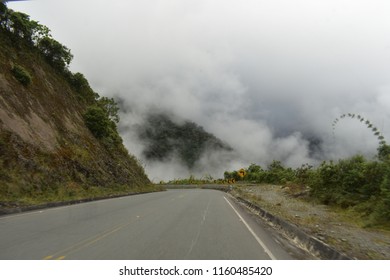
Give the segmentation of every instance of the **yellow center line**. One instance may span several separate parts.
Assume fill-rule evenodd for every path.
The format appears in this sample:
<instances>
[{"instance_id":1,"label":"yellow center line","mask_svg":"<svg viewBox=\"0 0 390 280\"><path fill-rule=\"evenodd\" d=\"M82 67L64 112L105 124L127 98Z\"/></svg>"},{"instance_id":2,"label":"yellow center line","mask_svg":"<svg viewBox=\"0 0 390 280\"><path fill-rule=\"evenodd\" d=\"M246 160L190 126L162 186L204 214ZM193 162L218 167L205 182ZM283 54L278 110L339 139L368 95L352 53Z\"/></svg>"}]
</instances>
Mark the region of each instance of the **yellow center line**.
<instances>
[{"instance_id":1,"label":"yellow center line","mask_svg":"<svg viewBox=\"0 0 390 280\"><path fill-rule=\"evenodd\" d=\"M71 253L78 251L81 249L93 244L102 239L109 236L110 235L124 227L129 225L133 222L137 220L138 219L135 219L115 227L107 230L102 233L99 233L87 238L80 241L66 248L56 252L51 255L44 258L45 260L52 259L64 258ZM55 257L55 256L60 256L56 258Z\"/></svg>"},{"instance_id":2,"label":"yellow center line","mask_svg":"<svg viewBox=\"0 0 390 280\"><path fill-rule=\"evenodd\" d=\"M64 249L58 251L50 255L43 258L44 260L57 259L65 259L67 255L69 255L89 246L107 237L124 228L137 221L142 217L148 216L149 215L155 212L156 211L151 211L151 212L144 214L146 215L138 216L140 215L135 216L129 221L120 224L110 228L106 230L101 233L96 234L80 241Z\"/></svg>"},{"instance_id":3,"label":"yellow center line","mask_svg":"<svg viewBox=\"0 0 390 280\"><path fill-rule=\"evenodd\" d=\"M92 245L97 242L115 233L124 228L129 226L131 224L140 220L140 218L146 217L154 213L159 212L157 208L153 210L142 215L135 215L128 221L121 223L106 230L101 233L99 233L84 239L68 247L58 251L54 253L43 258L44 260L61 259L65 259L69 255L81 250L82 249ZM185 196L183 195L179 195L179 199Z\"/></svg>"}]
</instances>

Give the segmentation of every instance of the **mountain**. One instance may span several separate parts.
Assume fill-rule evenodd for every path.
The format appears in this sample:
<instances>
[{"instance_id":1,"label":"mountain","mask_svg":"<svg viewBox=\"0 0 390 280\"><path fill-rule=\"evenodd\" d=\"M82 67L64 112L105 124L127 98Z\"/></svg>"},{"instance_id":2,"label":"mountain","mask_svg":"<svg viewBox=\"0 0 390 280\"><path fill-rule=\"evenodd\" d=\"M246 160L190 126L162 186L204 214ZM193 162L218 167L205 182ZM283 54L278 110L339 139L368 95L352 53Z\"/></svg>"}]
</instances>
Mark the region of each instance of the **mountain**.
<instances>
[{"instance_id":1,"label":"mountain","mask_svg":"<svg viewBox=\"0 0 390 280\"><path fill-rule=\"evenodd\" d=\"M118 109L114 100L100 96L92 90L84 76L79 73L73 74L67 69L72 57L69 49L62 45L51 37L48 28L30 20L28 15L9 10L4 3L0 3L0 186L0 204L27 204L39 201L69 199L94 196L116 192L133 192L151 184L136 158L128 153L117 131Z\"/></svg>"},{"instance_id":2,"label":"mountain","mask_svg":"<svg viewBox=\"0 0 390 280\"><path fill-rule=\"evenodd\" d=\"M140 139L144 144L143 154L147 160L163 161L173 157L177 158L190 169L192 168L197 161L201 158L202 154L208 151L220 151L224 150L229 151L233 149L209 132L206 132L202 127L191 121L185 121L175 122L172 117L167 114L152 114L147 117L145 122L138 128L138 134Z\"/></svg>"}]
</instances>

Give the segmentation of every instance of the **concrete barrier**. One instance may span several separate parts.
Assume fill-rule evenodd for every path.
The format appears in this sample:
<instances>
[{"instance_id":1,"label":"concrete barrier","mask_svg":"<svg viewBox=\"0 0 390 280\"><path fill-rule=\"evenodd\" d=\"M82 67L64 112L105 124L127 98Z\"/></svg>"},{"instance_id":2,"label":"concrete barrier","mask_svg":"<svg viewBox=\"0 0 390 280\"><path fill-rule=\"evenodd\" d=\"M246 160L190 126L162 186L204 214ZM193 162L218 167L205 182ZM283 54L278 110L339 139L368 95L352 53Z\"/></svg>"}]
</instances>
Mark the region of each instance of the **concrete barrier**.
<instances>
[{"instance_id":1,"label":"concrete barrier","mask_svg":"<svg viewBox=\"0 0 390 280\"><path fill-rule=\"evenodd\" d=\"M305 232L296 226L266 211L259 206L248 201L240 197L231 196L249 208L255 211L257 215L267 222L269 224L281 231L291 239L309 252L316 257L320 259L333 260L351 260L353 259L338 251L329 245L314 237Z\"/></svg>"}]
</instances>

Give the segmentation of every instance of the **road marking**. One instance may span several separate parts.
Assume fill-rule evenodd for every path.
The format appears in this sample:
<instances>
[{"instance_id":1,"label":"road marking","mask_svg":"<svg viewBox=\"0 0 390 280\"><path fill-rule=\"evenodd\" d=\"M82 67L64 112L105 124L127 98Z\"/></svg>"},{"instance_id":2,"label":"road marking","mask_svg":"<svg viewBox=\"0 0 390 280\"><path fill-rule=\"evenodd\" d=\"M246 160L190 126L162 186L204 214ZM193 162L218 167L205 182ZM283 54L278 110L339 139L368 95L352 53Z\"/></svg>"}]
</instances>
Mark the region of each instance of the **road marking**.
<instances>
[{"instance_id":1,"label":"road marking","mask_svg":"<svg viewBox=\"0 0 390 280\"><path fill-rule=\"evenodd\" d=\"M79 251L94 244L99 241L107 237L112 235L118 231L123 229L138 221L141 217L139 214L129 220L121 223L104 231L89 237L78 242L70 246L60 250L44 258L45 260L54 259L64 259L69 255ZM154 211L150 211L152 212L145 213L142 217L144 217L154 213Z\"/></svg>"},{"instance_id":2,"label":"road marking","mask_svg":"<svg viewBox=\"0 0 390 280\"><path fill-rule=\"evenodd\" d=\"M54 256L59 256L55 258L58 260L64 259L67 255L72 254L81 250L107 237L124 228L128 226L135 221L133 220L128 221L130 222L123 223L102 233L97 234L93 236L83 240L77 243L59 251L49 256L45 256L44 260L54 259Z\"/></svg>"},{"instance_id":3,"label":"road marking","mask_svg":"<svg viewBox=\"0 0 390 280\"><path fill-rule=\"evenodd\" d=\"M189 249L186 255L186 258L190 255L194 247L197 243L198 242L201 230L205 222L209 207L211 202L211 198L210 198L207 205L205 210L204 211L202 216L202 220L200 222L196 236L191 240L191 244Z\"/></svg>"},{"instance_id":4,"label":"road marking","mask_svg":"<svg viewBox=\"0 0 390 280\"><path fill-rule=\"evenodd\" d=\"M181 194L179 196L171 198L171 201L175 201L177 199L181 199L185 197L185 195Z\"/></svg>"},{"instance_id":5,"label":"road marking","mask_svg":"<svg viewBox=\"0 0 390 280\"><path fill-rule=\"evenodd\" d=\"M272 260L276 260L276 258L271 252L261 239L260 239L249 225L243 218L235 208L229 201L225 196L224 198L226 201L234 211L244 224L259 244L264 250L264 251Z\"/></svg>"}]
</instances>

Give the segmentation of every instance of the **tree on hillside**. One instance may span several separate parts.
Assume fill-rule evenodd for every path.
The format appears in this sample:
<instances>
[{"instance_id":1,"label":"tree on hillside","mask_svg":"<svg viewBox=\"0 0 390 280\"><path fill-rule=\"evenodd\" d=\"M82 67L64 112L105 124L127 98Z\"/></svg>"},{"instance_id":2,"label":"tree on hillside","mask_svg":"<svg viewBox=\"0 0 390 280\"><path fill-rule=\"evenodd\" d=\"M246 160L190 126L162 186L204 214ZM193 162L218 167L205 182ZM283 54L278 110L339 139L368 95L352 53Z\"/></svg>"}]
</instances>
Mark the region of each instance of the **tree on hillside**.
<instances>
[{"instance_id":1,"label":"tree on hillside","mask_svg":"<svg viewBox=\"0 0 390 280\"><path fill-rule=\"evenodd\" d=\"M96 138L100 139L101 138L107 137L111 134L112 124L112 123L108 117L107 112L102 108L98 106L94 105L89 107L88 108L84 115L85 124Z\"/></svg>"},{"instance_id":2,"label":"tree on hillside","mask_svg":"<svg viewBox=\"0 0 390 280\"><path fill-rule=\"evenodd\" d=\"M95 92L93 90L90 86L88 81L83 74L78 72L74 74L70 73L69 72L68 78L67 76L69 82L74 89L79 93L79 97L88 105L93 104L95 103L98 98L99 100L99 95Z\"/></svg>"},{"instance_id":3,"label":"tree on hillside","mask_svg":"<svg viewBox=\"0 0 390 280\"><path fill-rule=\"evenodd\" d=\"M49 37L43 37L38 43L38 48L44 56L48 59L49 63L59 70L66 70L73 58L73 56L68 48L57 41Z\"/></svg>"},{"instance_id":4,"label":"tree on hillside","mask_svg":"<svg viewBox=\"0 0 390 280\"><path fill-rule=\"evenodd\" d=\"M17 37L24 39L24 41L32 45L33 45L33 34L38 25L39 24L35 21L31 21L29 15L19 12L13 12L9 14L9 30Z\"/></svg>"},{"instance_id":5,"label":"tree on hillside","mask_svg":"<svg viewBox=\"0 0 390 280\"><path fill-rule=\"evenodd\" d=\"M73 58L73 56L68 48L51 37L49 28L40 24L36 21L30 20L30 16L20 12L16 12L11 9L8 9L4 3L1 3L0 10L0 27L11 34L13 39L17 42L23 42L34 47L37 47L40 52L44 55L50 64L60 71L65 72Z\"/></svg>"},{"instance_id":6,"label":"tree on hillside","mask_svg":"<svg viewBox=\"0 0 390 280\"><path fill-rule=\"evenodd\" d=\"M118 111L119 113L119 108L117 104L113 98L104 97L100 97L102 98L99 98L97 102L98 102L99 106L103 107L107 113L109 119L114 122L117 123L119 123L119 118Z\"/></svg>"},{"instance_id":7,"label":"tree on hillside","mask_svg":"<svg viewBox=\"0 0 390 280\"><path fill-rule=\"evenodd\" d=\"M84 119L85 123L88 128L96 138L101 139L107 144L111 147L115 147L122 142L117 130L117 124L119 121L118 111L119 109L116 103L113 98L102 97L98 99L94 105L88 106L86 111L84 114Z\"/></svg>"}]
</instances>

